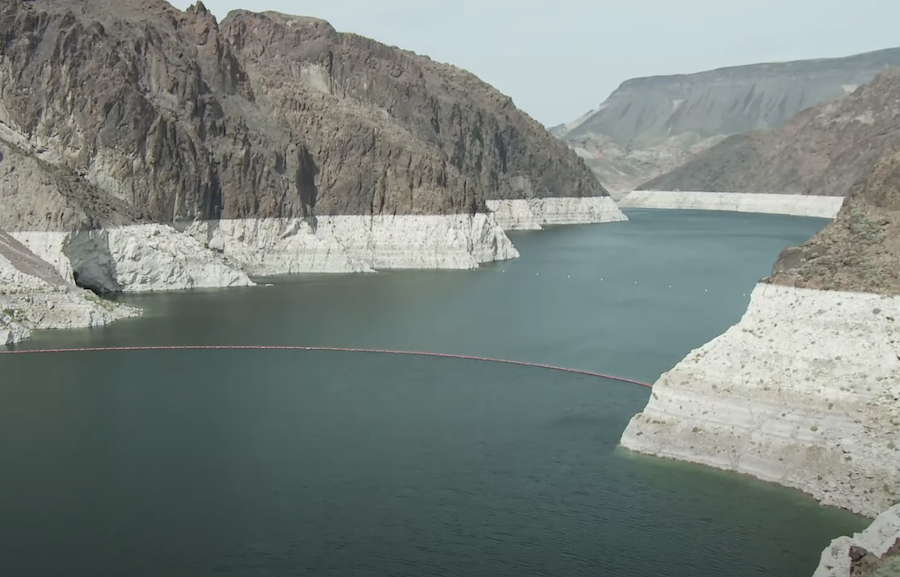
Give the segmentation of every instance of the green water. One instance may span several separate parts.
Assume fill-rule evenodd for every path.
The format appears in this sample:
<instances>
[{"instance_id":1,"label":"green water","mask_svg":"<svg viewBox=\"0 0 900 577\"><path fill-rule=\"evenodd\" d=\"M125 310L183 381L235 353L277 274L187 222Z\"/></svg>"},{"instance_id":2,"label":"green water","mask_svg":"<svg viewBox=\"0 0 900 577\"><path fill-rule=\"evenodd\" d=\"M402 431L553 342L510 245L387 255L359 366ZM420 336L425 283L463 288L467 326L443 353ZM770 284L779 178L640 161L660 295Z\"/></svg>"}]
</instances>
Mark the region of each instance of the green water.
<instances>
[{"instance_id":1,"label":"green water","mask_svg":"<svg viewBox=\"0 0 900 577\"><path fill-rule=\"evenodd\" d=\"M799 577L810 575L830 538L864 528L866 520L822 506L796 492L719 471L632 455L615 448L627 420L647 403L647 389L573 374L460 360L306 351L169 351L0 356L0 575L165 576L245 575L548 576ZM563 228L511 235L523 258L464 272L406 272L271 279L276 286L123 298L146 309L146 317L91 330L41 333L24 348L174 344L280 344L407 349L509 358L603 372L651 382L685 355L741 318L755 281L768 273L780 249L810 237L824 221L786 217L694 212L630 211L631 223Z\"/></svg>"}]
</instances>

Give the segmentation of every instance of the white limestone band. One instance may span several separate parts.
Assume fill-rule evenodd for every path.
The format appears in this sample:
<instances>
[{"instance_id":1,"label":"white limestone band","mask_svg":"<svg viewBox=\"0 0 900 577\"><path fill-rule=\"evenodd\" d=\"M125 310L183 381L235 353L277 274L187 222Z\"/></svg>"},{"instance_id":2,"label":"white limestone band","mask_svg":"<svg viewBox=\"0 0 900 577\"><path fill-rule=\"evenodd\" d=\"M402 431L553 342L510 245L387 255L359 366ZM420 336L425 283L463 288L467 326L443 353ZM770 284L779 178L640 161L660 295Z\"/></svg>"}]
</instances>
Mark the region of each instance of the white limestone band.
<instances>
[{"instance_id":1,"label":"white limestone band","mask_svg":"<svg viewBox=\"0 0 900 577\"><path fill-rule=\"evenodd\" d=\"M783 194L766 194L726 192L637 191L630 192L617 205L622 208L641 208L726 211L756 213L762 213L824 218L834 219L843 204L844 197Z\"/></svg>"}]
</instances>

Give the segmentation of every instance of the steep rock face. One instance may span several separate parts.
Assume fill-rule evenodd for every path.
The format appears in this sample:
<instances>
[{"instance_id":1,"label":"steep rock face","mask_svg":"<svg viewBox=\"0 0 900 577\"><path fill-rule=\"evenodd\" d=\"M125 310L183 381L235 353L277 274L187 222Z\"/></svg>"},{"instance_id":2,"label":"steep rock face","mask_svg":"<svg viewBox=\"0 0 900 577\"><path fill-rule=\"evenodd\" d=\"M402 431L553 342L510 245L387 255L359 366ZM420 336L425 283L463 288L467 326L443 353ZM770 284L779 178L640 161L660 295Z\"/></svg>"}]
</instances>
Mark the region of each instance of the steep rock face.
<instances>
[{"instance_id":1,"label":"steep rock face","mask_svg":"<svg viewBox=\"0 0 900 577\"><path fill-rule=\"evenodd\" d=\"M510 99L466 71L350 34L338 33L324 21L272 13L256 14L238 11L221 23L221 32L247 72L260 105L305 137L317 167L323 214L427 214L481 210L484 200L560 196L603 196L606 192L593 181L583 163L533 120L517 110Z\"/></svg>"},{"instance_id":2,"label":"steep rock face","mask_svg":"<svg viewBox=\"0 0 900 577\"><path fill-rule=\"evenodd\" d=\"M483 208L484 199L538 196L598 196L604 194L581 162L502 95L465 72L357 36L337 34L326 22L273 14L235 13L220 26L201 4L183 13L160 0L109 2L98 0L0 0L0 138L54 167L69 169L110 199L123 202L137 217L159 222L224 218L308 217L317 214L415 214L470 213Z\"/></svg>"},{"instance_id":3,"label":"steep rock face","mask_svg":"<svg viewBox=\"0 0 900 577\"><path fill-rule=\"evenodd\" d=\"M324 21L272 13L234 12L220 25L201 3L182 13L162 0L0 0L0 224L64 276L94 290L159 290L252 284L240 268L260 273L367 270L377 267L473 268L482 262L518 256L501 228L487 212L486 200L555 197L604 197L606 193L580 159L494 89L464 71L351 34L340 34Z\"/></svg>"},{"instance_id":4,"label":"steep rock face","mask_svg":"<svg viewBox=\"0 0 900 577\"><path fill-rule=\"evenodd\" d=\"M638 187L643 190L805 194L823 196L843 196L867 173L882 154L897 147L900 142L900 69L890 69L881 73L871 82L845 97L803 111L784 127L734 136L697 156L682 166Z\"/></svg>"},{"instance_id":5,"label":"steep rock face","mask_svg":"<svg viewBox=\"0 0 900 577\"><path fill-rule=\"evenodd\" d=\"M631 420L622 438L622 445L636 451L733 470L803 490L827 504L843 507L872 517L900 501L900 278L897 274L900 263L900 152L887 153L851 191L836 219L804 246L785 250L779 258L772 276L756 286L747 312L738 324L694 352L658 380L645 410Z\"/></svg>"},{"instance_id":6,"label":"steep rock face","mask_svg":"<svg viewBox=\"0 0 900 577\"><path fill-rule=\"evenodd\" d=\"M602 182L615 194L625 194L636 186L676 167L688 160L692 155L717 144L725 137L750 131L783 126L802 110L840 97L868 82L885 67L900 66L900 49L891 49L842 58L740 66L692 74L633 79L622 84L600 107L567 126L555 127L553 131L583 156ZM688 187L681 190L708 190Z\"/></svg>"}]
</instances>

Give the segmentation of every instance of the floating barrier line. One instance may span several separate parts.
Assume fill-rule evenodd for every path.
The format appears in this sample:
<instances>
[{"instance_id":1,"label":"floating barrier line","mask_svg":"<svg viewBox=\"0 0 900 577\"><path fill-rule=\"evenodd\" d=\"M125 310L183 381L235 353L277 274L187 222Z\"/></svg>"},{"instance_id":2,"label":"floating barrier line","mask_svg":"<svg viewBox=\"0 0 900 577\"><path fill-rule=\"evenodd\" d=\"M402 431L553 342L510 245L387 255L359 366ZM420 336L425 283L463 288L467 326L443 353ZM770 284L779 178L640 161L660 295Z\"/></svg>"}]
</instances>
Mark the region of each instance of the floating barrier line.
<instances>
[{"instance_id":1,"label":"floating barrier line","mask_svg":"<svg viewBox=\"0 0 900 577\"><path fill-rule=\"evenodd\" d=\"M0 354L32 354L142 351L203 350L274 350L342 352L403 355L457 359L507 364L558 371L595 377L651 388L651 384L645 383L632 379L583 370L529 362L458 354L379 349L287 345L163 345L157 346L97 347L23 350L0 350Z\"/></svg>"}]
</instances>

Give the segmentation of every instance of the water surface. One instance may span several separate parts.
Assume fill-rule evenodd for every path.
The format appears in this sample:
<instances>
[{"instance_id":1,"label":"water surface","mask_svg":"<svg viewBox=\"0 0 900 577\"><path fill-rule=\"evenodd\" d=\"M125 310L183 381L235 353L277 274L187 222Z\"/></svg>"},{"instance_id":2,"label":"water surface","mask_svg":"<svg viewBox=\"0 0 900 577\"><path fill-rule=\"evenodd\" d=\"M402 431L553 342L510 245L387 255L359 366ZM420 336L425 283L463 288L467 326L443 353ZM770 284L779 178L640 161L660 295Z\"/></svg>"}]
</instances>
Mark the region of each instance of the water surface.
<instances>
[{"instance_id":1,"label":"water surface","mask_svg":"<svg viewBox=\"0 0 900 577\"><path fill-rule=\"evenodd\" d=\"M628 419L642 408L650 391L591 377L474 361L305 351L168 351L2 356L0 364L0 573L19 576L387 575L482 576L563 575L785 577L809 575L831 537L863 528L864 520L819 505L797 492L706 468L631 455L615 447ZM824 221L787 217L701 212L629 211L632 222L513 234L523 258L463 272L400 272L272 279L273 287L126 297L126 301L145 307L147 316L92 330L44 332L25 348L166 344L280 344L407 349L509 358L610 373L651 382L685 355L741 318L755 281L768 273L780 249L810 237Z\"/></svg>"}]
</instances>

